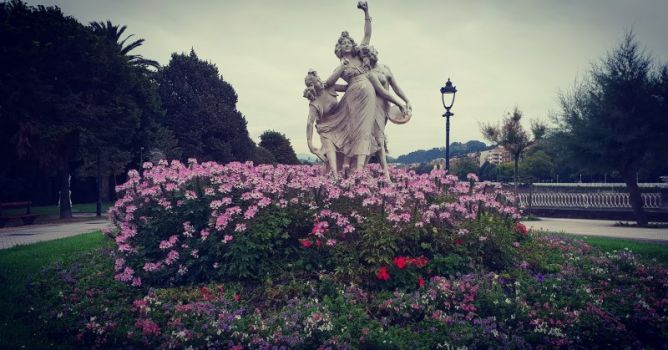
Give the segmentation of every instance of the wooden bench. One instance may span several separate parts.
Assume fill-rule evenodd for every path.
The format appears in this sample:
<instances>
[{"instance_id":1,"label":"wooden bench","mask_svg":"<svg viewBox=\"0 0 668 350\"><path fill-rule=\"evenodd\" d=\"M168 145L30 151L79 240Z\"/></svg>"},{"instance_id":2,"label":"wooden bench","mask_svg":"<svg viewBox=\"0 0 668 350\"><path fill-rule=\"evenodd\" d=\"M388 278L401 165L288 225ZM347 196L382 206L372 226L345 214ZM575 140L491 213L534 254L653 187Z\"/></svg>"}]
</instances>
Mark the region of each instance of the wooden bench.
<instances>
[{"instance_id":1,"label":"wooden bench","mask_svg":"<svg viewBox=\"0 0 668 350\"><path fill-rule=\"evenodd\" d=\"M21 219L25 225L33 224L35 220L39 215L31 214L31 209L30 209L32 202L30 201L21 201L17 202L10 202L0 203L0 227L4 227L6 223L12 220L16 220ZM21 214L9 216L2 216L2 209L21 209L25 207L26 211L25 214Z\"/></svg>"}]
</instances>

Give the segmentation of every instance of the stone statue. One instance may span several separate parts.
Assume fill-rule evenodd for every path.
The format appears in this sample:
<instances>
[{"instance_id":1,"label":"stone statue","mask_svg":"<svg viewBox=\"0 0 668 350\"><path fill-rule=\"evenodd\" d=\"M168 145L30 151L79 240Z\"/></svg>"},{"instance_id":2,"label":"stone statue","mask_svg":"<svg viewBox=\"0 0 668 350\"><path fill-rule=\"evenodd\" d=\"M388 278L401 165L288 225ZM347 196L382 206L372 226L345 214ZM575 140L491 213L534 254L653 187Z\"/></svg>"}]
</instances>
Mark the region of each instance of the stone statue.
<instances>
[{"instance_id":1,"label":"stone statue","mask_svg":"<svg viewBox=\"0 0 668 350\"><path fill-rule=\"evenodd\" d=\"M340 137L340 135L333 135L324 131L319 131L321 143L321 148L317 149L313 144L313 125L325 120L335 111L337 110L338 104L336 91L346 91L347 85L334 84L327 88L325 88L323 83L314 70L310 70L305 79L306 88L304 91L304 97L310 101L309 106L309 113L307 125L307 139L309 150L325 163L327 171L332 173L336 179L339 173L336 171L342 167L336 161L342 161L343 154L339 152L337 157L337 150L330 138ZM333 129L330 131L337 131Z\"/></svg>"},{"instance_id":2,"label":"stone statue","mask_svg":"<svg viewBox=\"0 0 668 350\"><path fill-rule=\"evenodd\" d=\"M383 70L386 66L378 67L378 71L372 72L377 66L377 53L373 59L367 54L365 58L360 55L360 48L368 47L371 36L371 20L366 2L360 1L357 6L365 13L364 37L359 47L345 30L339 38L335 47L335 54L340 60L340 64L323 84L314 71L310 71L305 80L306 88L304 95L310 102L307 135L310 150L326 163L328 169L336 178L339 171L347 172L352 161L355 160L355 169L362 169L372 154L379 153L385 170L385 176L389 180L385 158L385 145L384 128L386 119L399 123L406 122L410 117L410 105L403 92L396 85L389 69ZM318 150L312 145L313 124L321 137L322 147ZM388 92L390 86L402 98L403 102ZM340 101L336 102L336 91L346 91ZM336 85L336 81L341 77L348 85ZM388 101L394 103L398 109L398 113L390 108Z\"/></svg>"},{"instance_id":3,"label":"stone statue","mask_svg":"<svg viewBox=\"0 0 668 350\"><path fill-rule=\"evenodd\" d=\"M398 85L394 76L389 67L378 63L378 51L372 46L360 46L359 55L362 59L365 66L369 72L368 76L377 93L376 106L376 117L372 133L372 137L379 141L380 147L378 155L386 177L389 178L388 167L386 158L387 144L384 130L388 119L397 124L403 124L410 120L412 108L408 99L403 91ZM405 103L405 107L402 108L402 102L388 92L390 87ZM391 114L390 101L400 108L399 114L393 111Z\"/></svg>"}]
</instances>

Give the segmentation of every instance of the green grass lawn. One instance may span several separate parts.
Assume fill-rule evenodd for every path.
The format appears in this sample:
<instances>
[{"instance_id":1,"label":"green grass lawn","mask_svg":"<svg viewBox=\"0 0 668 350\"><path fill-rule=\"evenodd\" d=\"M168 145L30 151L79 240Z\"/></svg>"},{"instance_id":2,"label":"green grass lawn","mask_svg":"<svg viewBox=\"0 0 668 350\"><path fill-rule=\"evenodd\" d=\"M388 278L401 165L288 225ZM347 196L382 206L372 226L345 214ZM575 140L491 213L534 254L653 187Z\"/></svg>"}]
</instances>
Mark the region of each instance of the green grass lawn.
<instances>
[{"instance_id":1,"label":"green grass lawn","mask_svg":"<svg viewBox=\"0 0 668 350\"><path fill-rule=\"evenodd\" d=\"M662 264L668 264L668 244L662 243L657 243L634 240L603 237L583 236L564 233L549 233L556 235L563 235L569 237L574 237L606 252L610 252L628 249L636 254L640 255L642 259L647 260L655 259Z\"/></svg>"},{"instance_id":2,"label":"green grass lawn","mask_svg":"<svg viewBox=\"0 0 668 350\"><path fill-rule=\"evenodd\" d=\"M59 216L59 209L58 205L51 205L49 206L31 206L31 213L34 214L46 217L55 216ZM96 203L80 203L78 204L73 204L72 209L73 213L96 213ZM7 209L2 211L2 216L9 216L25 214L26 210L25 208L21 209ZM113 202L102 202L102 212L105 213L113 204Z\"/></svg>"},{"instance_id":3,"label":"green grass lawn","mask_svg":"<svg viewBox=\"0 0 668 350\"><path fill-rule=\"evenodd\" d=\"M19 348L22 344L26 348L41 348L52 347L52 344L41 343L44 339L34 334L34 330L21 322L17 322L25 313L29 307L29 301L24 298L26 286L41 269L58 261L66 262L77 255L113 243L110 239L102 235L100 231L84 234L66 238L23 246L19 246L4 250L0 250L0 283L3 287L0 296L0 349Z\"/></svg>"}]
</instances>

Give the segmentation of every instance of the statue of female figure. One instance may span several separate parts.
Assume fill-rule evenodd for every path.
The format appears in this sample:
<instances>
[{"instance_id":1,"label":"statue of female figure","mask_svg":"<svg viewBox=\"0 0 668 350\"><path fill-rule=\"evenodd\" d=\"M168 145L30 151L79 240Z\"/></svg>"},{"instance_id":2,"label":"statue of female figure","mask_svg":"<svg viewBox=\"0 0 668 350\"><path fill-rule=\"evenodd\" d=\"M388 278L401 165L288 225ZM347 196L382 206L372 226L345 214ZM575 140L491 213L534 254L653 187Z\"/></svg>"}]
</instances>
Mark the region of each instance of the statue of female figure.
<instances>
[{"instance_id":1,"label":"statue of female figure","mask_svg":"<svg viewBox=\"0 0 668 350\"><path fill-rule=\"evenodd\" d=\"M332 74L324 84L325 88L332 87L340 77L348 83L347 89L340 101L336 113L317 125L318 132L332 135L330 141L344 156L343 165L344 171L348 168L352 158L356 158L356 169L362 169L368 156L378 151L380 146L371 135L375 116L376 102L376 93L368 78L363 63L358 54L358 48L354 40L349 36L348 32L342 32L335 47L335 53L342 63ZM371 37L371 20L366 2L360 2L357 6L365 12L365 18L364 37L361 45L368 45Z\"/></svg>"},{"instance_id":2,"label":"statue of female figure","mask_svg":"<svg viewBox=\"0 0 668 350\"><path fill-rule=\"evenodd\" d=\"M384 130L388 119L397 124L405 124L411 117L411 106L409 101L402 89L399 86L389 67L382 64L378 64L378 51L372 46L361 46L359 50L359 55L368 71L368 76L378 96L376 100L376 110L375 121L372 132L372 136L381 147L378 151L378 155L386 177L389 179L389 176L386 155L387 148ZM394 113L390 113L390 101L400 107L399 117ZM403 103L397 99L389 93L389 87L402 99ZM406 106L402 106L404 102Z\"/></svg>"},{"instance_id":3,"label":"statue of female figure","mask_svg":"<svg viewBox=\"0 0 668 350\"><path fill-rule=\"evenodd\" d=\"M343 85L335 84L326 89L323 83L314 70L310 70L305 79L306 88L304 91L304 97L310 101L309 106L309 113L307 125L307 139L309 150L324 162L326 171L331 173L335 179L338 178L337 168L341 168L339 164L342 160L343 155L339 153L337 158L337 150L331 140L340 138L342 136L334 134L345 130L332 129L327 131L321 131L319 125L326 121L333 123L331 116L341 118L345 115L333 113L337 110L338 104L336 91L345 91L348 85ZM313 144L313 124L318 128L321 142L321 148L317 149Z\"/></svg>"}]
</instances>

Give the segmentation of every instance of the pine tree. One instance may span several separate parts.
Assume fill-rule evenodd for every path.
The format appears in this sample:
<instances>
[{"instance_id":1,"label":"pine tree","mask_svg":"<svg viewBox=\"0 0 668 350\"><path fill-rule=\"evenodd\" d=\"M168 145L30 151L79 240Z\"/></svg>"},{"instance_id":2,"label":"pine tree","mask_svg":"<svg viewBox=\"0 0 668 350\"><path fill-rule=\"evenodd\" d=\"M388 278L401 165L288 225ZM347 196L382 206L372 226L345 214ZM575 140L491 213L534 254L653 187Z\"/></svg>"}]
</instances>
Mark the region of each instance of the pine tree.
<instances>
[{"instance_id":1,"label":"pine tree","mask_svg":"<svg viewBox=\"0 0 668 350\"><path fill-rule=\"evenodd\" d=\"M607 172L618 171L622 176L629 192L631 205L639 225L644 226L648 224L648 219L642 207L642 199L636 180L636 173L647 163L665 164L668 160L668 113L666 106L666 82L668 75L665 68L657 74L652 71L652 58L640 49L632 32L627 34L619 46L606 55L598 64L594 64L586 78L569 93L561 97L561 112L557 117L559 134L572 161L589 170Z\"/></svg>"},{"instance_id":2,"label":"pine tree","mask_svg":"<svg viewBox=\"0 0 668 350\"><path fill-rule=\"evenodd\" d=\"M292 147L289 139L284 134L274 131L266 131L260 136L261 140L259 146L271 152L278 163L283 164L300 164L295 152Z\"/></svg>"},{"instance_id":3,"label":"pine tree","mask_svg":"<svg viewBox=\"0 0 668 350\"><path fill-rule=\"evenodd\" d=\"M172 54L171 61L158 72L159 90L165 112L164 124L175 134L184 159L195 158L201 161L216 161L220 162L243 161L252 159L255 146L248 134L246 119L236 108L237 95L233 87L222 78L214 64L199 59L194 50L187 54Z\"/></svg>"}]
</instances>

